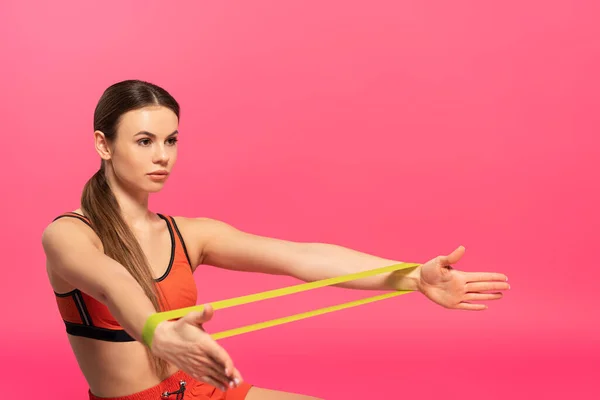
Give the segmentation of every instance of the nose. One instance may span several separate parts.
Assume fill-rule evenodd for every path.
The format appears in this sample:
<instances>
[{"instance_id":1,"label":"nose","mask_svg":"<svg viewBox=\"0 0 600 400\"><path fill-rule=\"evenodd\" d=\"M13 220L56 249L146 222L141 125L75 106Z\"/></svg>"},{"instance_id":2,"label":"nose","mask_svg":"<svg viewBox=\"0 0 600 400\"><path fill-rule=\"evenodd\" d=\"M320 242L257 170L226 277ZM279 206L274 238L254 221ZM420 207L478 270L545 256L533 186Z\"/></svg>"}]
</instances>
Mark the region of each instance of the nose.
<instances>
[{"instance_id":1,"label":"nose","mask_svg":"<svg viewBox=\"0 0 600 400\"><path fill-rule=\"evenodd\" d=\"M167 151L165 147L163 146L157 146L154 156L154 162L160 164L164 164L168 163L169 159L169 156Z\"/></svg>"}]
</instances>

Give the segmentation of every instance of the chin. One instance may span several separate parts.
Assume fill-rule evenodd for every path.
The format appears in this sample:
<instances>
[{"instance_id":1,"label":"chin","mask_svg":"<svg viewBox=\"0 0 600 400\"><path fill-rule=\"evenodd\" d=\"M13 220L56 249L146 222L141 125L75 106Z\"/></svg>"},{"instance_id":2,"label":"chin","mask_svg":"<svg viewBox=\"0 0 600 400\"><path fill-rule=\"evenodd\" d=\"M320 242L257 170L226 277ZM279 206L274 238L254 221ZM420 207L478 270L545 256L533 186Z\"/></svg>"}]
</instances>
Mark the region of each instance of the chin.
<instances>
[{"instance_id":1,"label":"chin","mask_svg":"<svg viewBox=\"0 0 600 400\"><path fill-rule=\"evenodd\" d=\"M161 191L164 187L165 184L163 183L156 183L152 185L147 185L149 186L145 188L148 193L157 193Z\"/></svg>"}]
</instances>

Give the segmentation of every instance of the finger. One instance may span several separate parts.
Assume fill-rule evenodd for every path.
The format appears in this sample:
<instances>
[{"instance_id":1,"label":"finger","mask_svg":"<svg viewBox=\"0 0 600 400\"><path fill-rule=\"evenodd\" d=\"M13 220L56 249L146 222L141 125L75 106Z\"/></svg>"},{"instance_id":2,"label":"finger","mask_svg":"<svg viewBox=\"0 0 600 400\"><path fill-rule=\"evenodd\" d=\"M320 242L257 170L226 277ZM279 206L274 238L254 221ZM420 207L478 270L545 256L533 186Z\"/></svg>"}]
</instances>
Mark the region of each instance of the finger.
<instances>
[{"instance_id":1,"label":"finger","mask_svg":"<svg viewBox=\"0 0 600 400\"><path fill-rule=\"evenodd\" d=\"M240 385L243 381L244 380L241 374L237 368L234 368L232 373L231 376L234 382L236 387Z\"/></svg>"},{"instance_id":2,"label":"finger","mask_svg":"<svg viewBox=\"0 0 600 400\"><path fill-rule=\"evenodd\" d=\"M464 297L464 301L479 301L494 300L499 299L503 297L503 293L467 293Z\"/></svg>"},{"instance_id":3,"label":"finger","mask_svg":"<svg viewBox=\"0 0 600 400\"><path fill-rule=\"evenodd\" d=\"M223 368L217 364L211 359L208 357L202 357L200 361L199 360L198 370L205 371L205 375L210 376L214 380L220 385L229 386L232 379L227 377Z\"/></svg>"},{"instance_id":4,"label":"finger","mask_svg":"<svg viewBox=\"0 0 600 400\"><path fill-rule=\"evenodd\" d=\"M234 370L233 362L227 352L222 348L215 342L212 342L206 349L208 356L212 358L213 362L221 368L222 368L226 376L231 377Z\"/></svg>"},{"instance_id":5,"label":"finger","mask_svg":"<svg viewBox=\"0 0 600 400\"><path fill-rule=\"evenodd\" d=\"M210 304L204 304L202 307L202 311L194 312L194 315L193 320L195 325L202 326L200 325L209 321L213 318L214 314L214 310Z\"/></svg>"},{"instance_id":6,"label":"finger","mask_svg":"<svg viewBox=\"0 0 600 400\"><path fill-rule=\"evenodd\" d=\"M202 366L195 370L193 374L189 374L197 380L201 380L208 383L205 379L210 379L210 384L215 387L217 387L224 391L230 384L228 380L222 380L218 377L223 375L215 374L213 373L212 369L205 364L202 365Z\"/></svg>"},{"instance_id":7,"label":"finger","mask_svg":"<svg viewBox=\"0 0 600 400\"><path fill-rule=\"evenodd\" d=\"M238 382L237 384L233 375L234 374L227 375L227 371L221 366L220 366L218 362L212 361L205 366L208 372L209 370L211 376L219 382L226 386L230 387L234 387L238 386Z\"/></svg>"},{"instance_id":8,"label":"finger","mask_svg":"<svg viewBox=\"0 0 600 400\"><path fill-rule=\"evenodd\" d=\"M220 380L228 384L231 378L227 376L226 370L224 366L217 360L212 357L208 353L206 349L202 349L200 354L196 355L194 362L197 368L208 371L212 377L219 377Z\"/></svg>"},{"instance_id":9,"label":"finger","mask_svg":"<svg viewBox=\"0 0 600 400\"><path fill-rule=\"evenodd\" d=\"M476 292L491 291L508 290L511 286L506 282L470 282L465 285L466 292Z\"/></svg>"},{"instance_id":10,"label":"finger","mask_svg":"<svg viewBox=\"0 0 600 400\"><path fill-rule=\"evenodd\" d=\"M499 273L475 272L469 272L465 274L467 282L490 281L504 281L504 282L508 281L508 277L506 275Z\"/></svg>"},{"instance_id":11,"label":"finger","mask_svg":"<svg viewBox=\"0 0 600 400\"><path fill-rule=\"evenodd\" d=\"M461 310L477 311L481 311L487 309L487 306L482 304L474 304L465 302L461 302L454 308Z\"/></svg>"},{"instance_id":12,"label":"finger","mask_svg":"<svg viewBox=\"0 0 600 400\"><path fill-rule=\"evenodd\" d=\"M202 311L192 311L188 313L183 317L179 319L178 323L183 324L187 323L192 325L197 326L202 328L202 324L209 321L212 317L214 313L212 307L209 305L205 305Z\"/></svg>"},{"instance_id":13,"label":"finger","mask_svg":"<svg viewBox=\"0 0 600 400\"><path fill-rule=\"evenodd\" d=\"M228 389L219 383L213 377L209 376L204 376L199 379L200 380L214 387L218 388L222 391L224 392Z\"/></svg>"},{"instance_id":14,"label":"finger","mask_svg":"<svg viewBox=\"0 0 600 400\"><path fill-rule=\"evenodd\" d=\"M225 377L227 380L230 388L234 388L239 386L243 381L243 377L242 377L240 372L234 366L233 371L225 371L226 375Z\"/></svg>"},{"instance_id":15,"label":"finger","mask_svg":"<svg viewBox=\"0 0 600 400\"><path fill-rule=\"evenodd\" d=\"M212 306L212 305L207 303L203 305L203 320L201 323L207 322L213 318L214 314L214 310Z\"/></svg>"},{"instance_id":16,"label":"finger","mask_svg":"<svg viewBox=\"0 0 600 400\"><path fill-rule=\"evenodd\" d=\"M205 355L201 355L203 356L193 358L189 366L185 371L189 370L193 371L195 380L205 376L209 376L216 382L221 385L229 386L229 380L225 375L225 371L219 366L214 364L212 360Z\"/></svg>"},{"instance_id":17,"label":"finger","mask_svg":"<svg viewBox=\"0 0 600 400\"><path fill-rule=\"evenodd\" d=\"M455 264L456 263L461 259L464 254L465 250L464 246L460 246L448 255L440 257L440 260L444 266L449 265Z\"/></svg>"},{"instance_id":18,"label":"finger","mask_svg":"<svg viewBox=\"0 0 600 400\"><path fill-rule=\"evenodd\" d=\"M243 380L241 374L236 367L229 368L223 367L220 362L209 355L209 357L212 363L212 367L215 372L219 371L218 374L222 375L222 379L231 387L236 387L240 385Z\"/></svg>"}]
</instances>

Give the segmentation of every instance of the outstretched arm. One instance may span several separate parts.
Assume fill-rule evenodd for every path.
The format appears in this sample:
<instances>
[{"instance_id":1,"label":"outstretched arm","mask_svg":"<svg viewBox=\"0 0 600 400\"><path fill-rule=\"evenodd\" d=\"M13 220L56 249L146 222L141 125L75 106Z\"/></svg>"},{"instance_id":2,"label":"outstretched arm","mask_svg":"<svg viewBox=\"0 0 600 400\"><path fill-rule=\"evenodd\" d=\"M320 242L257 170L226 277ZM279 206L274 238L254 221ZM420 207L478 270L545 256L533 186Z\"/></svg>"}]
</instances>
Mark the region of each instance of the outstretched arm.
<instances>
[{"instance_id":1,"label":"outstretched arm","mask_svg":"<svg viewBox=\"0 0 600 400\"><path fill-rule=\"evenodd\" d=\"M246 233L223 222L205 218L191 220L199 253L198 257L199 263L232 270L292 276L306 282L320 280L396 264L400 261L380 257L337 245L325 243L308 243L283 240ZM340 287L365 290L413 290L418 291L437 304L447 308L469 310L482 310L488 307L477 302L502 298L501 291L509 289L506 275L501 273L483 272L465 272L454 269L452 265L458 262L463 256L465 249L461 246L448 255L440 255L415 268L410 268L339 284Z\"/></svg>"},{"instance_id":2,"label":"outstretched arm","mask_svg":"<svg viewBox=\"0 0 600 400\"><path fill-rule=\"evenodd\" d=\"M400 263L400 261L380 257L333 244L308 242L296 242L246 233L223 222L210 219L194 219L194 230L202 242L201 249L200 263L231 270L291 276L306 282L310 282L378 268ZM419 278L419 268L410 268L343 283L336 286L354 289L369 290L416 290Z\"/></svg>"}]
</instances>

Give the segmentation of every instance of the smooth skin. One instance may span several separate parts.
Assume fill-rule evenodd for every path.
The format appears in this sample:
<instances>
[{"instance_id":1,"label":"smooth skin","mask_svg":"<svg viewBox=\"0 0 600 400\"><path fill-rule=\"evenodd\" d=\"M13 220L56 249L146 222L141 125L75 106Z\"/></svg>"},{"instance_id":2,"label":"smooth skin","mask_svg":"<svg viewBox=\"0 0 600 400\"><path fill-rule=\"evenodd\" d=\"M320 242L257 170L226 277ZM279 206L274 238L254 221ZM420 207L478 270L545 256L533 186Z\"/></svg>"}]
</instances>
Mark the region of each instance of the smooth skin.
<instances>
[{"instance_id":1,"label":"smooth skin","mask_svg":"<svg viewBox=\"0 0 600 400\"><path fill-rule=\"evenodd\" d=\"M88 226L75 219L63 218L52 223L43 231L42 242L46 254L48 277L55 292L66 292L77 288L105 304L124 329L135 338L136 342L114 343L69 336L69 340L80 367L93 393L101 397L112 397L143 390L159 383L148 362L141 335L145 321L155 310L137 283L122 265L105 255L99 238ZM157 170L172 172L178 156L178 120L175 114L166 108L155 105L123 114L115 142L107 143L102 132L94 132L95 149L106 164L107 179L120 205L124 218L136 236L151 265L154 277L163 276L170 257L170 238L165 222L148 208L149 195L161 191L168 179L148 175ZM308 282L399 263L400 261L377 257L332 244L294 242L246 233L224 222L209 218L193 217L175 217L187 247L194 271L198 265L210 265L231 270L289 276ZM452 267L462 258L465 249L461 246L449 254L436 257L418 267L344 283L337 286L363 290L417 290L436 304L449 309L479 311L487 308L483 301L500 299L509 287L506 276L501 273L459 271ZM229 355L203 328L213 317L214 311L206 304L204 313L191 313L177 321L160 322L155 333L152 352L170 363L172 372L181 369L195 378L224 389L235 386L244 379ZM247 400L269 400L316 399L309 396L253 387L248 394Z\"/></svg>"}]
</instances>

